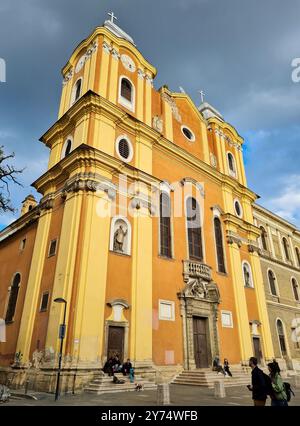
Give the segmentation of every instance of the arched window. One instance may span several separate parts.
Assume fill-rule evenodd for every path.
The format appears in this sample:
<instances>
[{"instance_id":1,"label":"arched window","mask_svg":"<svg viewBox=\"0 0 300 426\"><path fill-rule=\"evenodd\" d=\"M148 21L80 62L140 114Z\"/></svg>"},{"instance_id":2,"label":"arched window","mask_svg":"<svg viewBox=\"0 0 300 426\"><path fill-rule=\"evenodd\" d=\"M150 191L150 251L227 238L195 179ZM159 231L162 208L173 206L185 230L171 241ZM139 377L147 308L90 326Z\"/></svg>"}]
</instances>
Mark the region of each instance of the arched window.
<instances>
[{"instance_id":1,"label":"arched window","mask_svg":"<svg viewBox=\"0 0 300 426\"><path fill-rule=\"evenodd\" d=\"M79 79L76 84L75 87L75 97L74 102L76 102L79 98L81 94L82 79Z\"/></svg>"},{"instance_id":2,"label":"arched window","mask_svg":"<svg viewBox=\"0 0 300 426\"><path fill-rule=\"evenodd\" d=\"M215 240L216 244L217 259L218 267L218 271L221 272L225 273L225 264L224 253L223 244L222 231L221 222L219 218L215 216L214 221Z\"/></svg>"},{"instance_id":3,"label":"arched window","mask_svg":"<svg viewBox=\"0 0 300 426\"><path fill-rule=\"evenodd\" d=\"M5 321L7 323L12 322L14 318L16 307L19 290L20 283L21 279L21 275L18 273L14 276L13 281L11 286L9 289L9 297L6 314Z\"/></svg>"},{"instance_id":4,"label":"arched window","mask_svg":"<svg viewBox=\"0 0 300 426\"><path fill-rule=\"evenodd\" d=\"M268 278L270 290L272 295L277 296L276 281L275 275L274 275L273 271L269 270L268 273Z\"/></svg>"},{"instance_id":5,"label":"arched window","mask_svg":"<svg viewBox=\"0 0 300 426\"><path fill-rule=\"evenodd\" d=\"M65 158L67 156L71 153L73 145L73 143L71 137L68 137L63 146L62 152L61 155L61 159Z\"/></svg>"},{"instance_id":6,"label":"arched window","mask_svg":"<svg viewBox=\"0 0 300 426\"><path fill-rule=\"evenodd\" d=\"M290 259L288 244L287 240L284 236L282 240L282 241L284 249L285 256L287 261L291 260Z\"/></svg>"},{"instance_id":7,"label":"arched window","mask_svg":"<svg viewBox=\"0 0 300 426\"><path fill-rule=\"evenodd\" d=\"M229 171L232 176L236 176L236 165L235 160L233 155L229 152L227 155L228 161L228 165Z\"/></svg>"},{"instance_id":8,"label":"arched window","mask_svg":"<svg viewBox=\"0 0 300 426\"><path fill-rule=\"evenodd\" d=\"M198 203L195 199L190 197L186 202L187 227L188 231L188 236L189 256L191 259L195 259L201 261L203 260L202 235L200 220L200 211Z\"/></svg>"},{"instance_id":9,"label":"arched window","mask_svg":"<svg viewBox=\"0 0 300 426\"><path fill-rule=\"evenodd\" d=\"M81 96L82 82L82 78L79 78L76 82L74 86L73 87L71 97L71 101L70 105L72 106L79 98Z\"/></svg>"},{"instance_id":10,"label":"arched window","mask_svg":"<svg viewBox=\"0 0 300 426\"><path fill-rule=\"evenodd\" d=\"M267 241L267 233L263 226L260 227L261 233L261 241L263 249L267 251L268 250Z\"/></svg>"},{"instance_id":11,"label":"arched window","mask_svg":"<svg viewBox=\"0 0 300 426\"><path fill-rule=\"evenodd\" d=\"M132 97L133 93L132 86L131 82L127 79L126 78L122 78L121 83L121 96L129 102L132 102Z\"/></svg>"},{"instance_id":12,"label":"arched window","mask_svg":"<svg viewBox=\"0 0 300 426\"><path fill-rule=\"evenodd\" d=\"M299 297L298 284L295 278L292 278L292 287L295 300L299 302Z\"/></svg>"},{"instance_id":13,"label":"arched window","mask_svg":"<svg viewBox=\"0 0 300 426\"><path fill-rule=\"evenodd\" d=\"M283 357L284 356L287 354L285 339L284 329L282 321L279 318L277 321L277 330L279 341L281 352Z\"/></svg>"},{"instance_id":14,"label":"arched window","mask_svg":"<svg viewBox=\"0 0 300 426\"><path fill-rule=\"evenodd\" d=\"M245 287L252 288L254 287L253 282L252 273L251 268L248 262L244 261L242 265L243 269L243 271L244 283Z\"/></svg>"},{"instance_id":15,"label":"arched window","mask_svg":"<svg viewBox=\"0 0 300 426\"><path fill-rule=\"evenodd\" d=\"M160 254L167 257L172 257L171 248L171 208L170 199L169 195L165 192L161 192L160 197Z\"/></svg>"},{"instance_id":16,"label":"arched window","mask_svg":"<svg viewBox=\"0 0 300 426\"><path fill-rule=\"evenodd\" d=\"M125 77L121 77L120 79L119 92L119 103L120 103L132 111L134 111L135 107L135 91L134 86L129 79Z\"/></svg>"},{"instance_id":17,"label":"arched window","mask_svg":"<svg viewBox=\"0 0 300 426\"><path fill-rule=\"evenodd\" d=\"M296 246L295 253L296 251L296 256L298 264L299 269L300 267L300 252L298 248Z\"/></svg>"},{"instance_id":18,"label":"arched window","mask_svg":"<svg viewBox=\"0 0 300 426\"><path fill-rule=\"evenodd\" d=\"M67 142L66 148L65 151L65 156L69 155L71 151L72 147L72 141L69 139Z\"/></svg>"}]
</instances>

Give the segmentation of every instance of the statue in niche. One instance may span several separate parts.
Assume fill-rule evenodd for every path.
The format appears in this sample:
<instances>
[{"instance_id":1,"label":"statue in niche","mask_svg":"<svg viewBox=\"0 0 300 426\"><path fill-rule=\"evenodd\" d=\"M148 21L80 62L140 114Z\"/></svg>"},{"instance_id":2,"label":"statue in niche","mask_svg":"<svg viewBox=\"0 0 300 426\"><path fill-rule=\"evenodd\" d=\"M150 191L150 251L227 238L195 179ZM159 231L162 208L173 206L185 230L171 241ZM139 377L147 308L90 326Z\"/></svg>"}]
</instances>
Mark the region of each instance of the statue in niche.
<instances>
[{"instance_id":1,"label":"statue in niche","mask_svg":"<svg viewBox=\"0 0 300 426\"><path fill-rule=\"evenodd\" d=\"M125 225L120 224L117 230L115 231L114 236L114 243L113 247L115 251L123 252L124 250L124 246L125 238L127 234L127 229L123 226Z\"/></svg>"},{"instance_id":2,"label":"statue in niche","mask_svg":"<svg viewBox=\"0 0 300 426\"><path fill-rule=\"evenodd\" d=\"M251 284L250 273L247 267L245 265L244 267L244 271L245 283L246 287L251 287Z\"/></svg>"}]
</instances>

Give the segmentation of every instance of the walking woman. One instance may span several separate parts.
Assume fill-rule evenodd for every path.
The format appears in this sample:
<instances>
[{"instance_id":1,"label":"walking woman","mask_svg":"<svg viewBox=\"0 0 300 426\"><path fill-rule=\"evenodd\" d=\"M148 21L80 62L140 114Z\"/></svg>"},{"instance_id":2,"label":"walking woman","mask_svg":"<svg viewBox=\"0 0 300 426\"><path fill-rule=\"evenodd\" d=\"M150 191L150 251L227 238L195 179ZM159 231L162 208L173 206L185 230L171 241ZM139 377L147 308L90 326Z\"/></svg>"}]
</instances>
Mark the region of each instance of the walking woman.
<instances>
[{"instance_id":1,"label":"walking woman","mask_svg":"<svg viewBox=\"0 0 300 426\"><path fill-rule=\"evenodd\" d=\"M269 396L271 396L271 406L288 406L287 400L287 396L282 378L281 378L278 364L275 362L273 362L268 364L268 368L270 373L271 383L273 391L273 394Z\"/></svg>"}]
</instances>

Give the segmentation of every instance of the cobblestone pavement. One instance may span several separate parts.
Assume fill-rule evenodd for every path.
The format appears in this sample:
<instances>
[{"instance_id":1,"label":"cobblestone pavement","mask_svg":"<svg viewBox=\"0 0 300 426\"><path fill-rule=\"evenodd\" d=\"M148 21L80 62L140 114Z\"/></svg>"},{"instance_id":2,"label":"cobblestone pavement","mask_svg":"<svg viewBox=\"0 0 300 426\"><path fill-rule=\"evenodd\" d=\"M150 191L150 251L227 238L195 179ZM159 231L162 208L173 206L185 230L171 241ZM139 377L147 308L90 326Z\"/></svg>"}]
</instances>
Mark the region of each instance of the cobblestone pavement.
<instances>
[{"instance_id":1,"label":"cobblestone pavement","mask_svg":"<svg viewBox=\"0 0 300 426\"><path fill-rule=\"evenodd\" d=\"M150 406L156 405L157 392L153 390L137 392L126 392L98 395L84 393L73 395L69 394L61 396L61 398L55 403L53 394L39 393L35 394L38 400L18 399L12 399L7 403L0 406L33 406L42 405L91 406ZM252 404L251 394L246 387L234 387L226 389L226 397L221 399L215 399L213 390L195 386L175 385L170 385L170 393L171 405L184 406L251 406ZM289 379L296 396L291 399L290 406L300 406L300 388L293 387L293 380ZM270 405L270 400L269 398L266 405Z\"/></svg>"}]
</instances>

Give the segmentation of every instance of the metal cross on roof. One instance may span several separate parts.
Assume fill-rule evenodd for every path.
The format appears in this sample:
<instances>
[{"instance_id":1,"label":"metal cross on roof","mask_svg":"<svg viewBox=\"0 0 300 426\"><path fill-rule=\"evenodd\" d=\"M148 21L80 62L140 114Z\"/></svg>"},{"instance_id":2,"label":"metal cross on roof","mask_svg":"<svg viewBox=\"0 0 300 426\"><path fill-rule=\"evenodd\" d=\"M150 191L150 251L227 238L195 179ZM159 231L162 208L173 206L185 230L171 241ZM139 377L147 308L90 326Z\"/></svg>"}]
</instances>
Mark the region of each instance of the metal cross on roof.
<instances>
[{"instance_id":1,"label":"metal cross on roof","mask_svg":"<svg viewBox=\"0 0 300 426\"><path fill-rule=\"evenodd\" d=\"M119 19L113 14L115 13L111 12L107 14L111 17L110 21L113 23L114 23L114 19L117 20Z\"/></svg>"},{"instance_id":2,"label":"metal cross on roof","mask_svg":"<svg viewBox=\"0 0 300 426\"><path fill-rule=\"evenodd\" d=\"M201 98L201 102L202 104L204 102L204 98L205 94L203 90L197 92L200 94Z\"/></svg>"}]
</instances>

